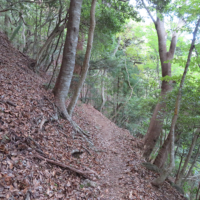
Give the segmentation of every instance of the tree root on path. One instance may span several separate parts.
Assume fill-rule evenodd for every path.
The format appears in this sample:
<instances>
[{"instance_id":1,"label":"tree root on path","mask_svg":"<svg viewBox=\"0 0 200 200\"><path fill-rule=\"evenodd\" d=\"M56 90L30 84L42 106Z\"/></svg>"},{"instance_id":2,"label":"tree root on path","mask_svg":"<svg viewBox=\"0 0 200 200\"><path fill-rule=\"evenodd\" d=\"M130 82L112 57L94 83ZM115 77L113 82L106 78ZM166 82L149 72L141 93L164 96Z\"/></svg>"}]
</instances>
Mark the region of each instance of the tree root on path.
<instances>
[{"instance_id":1,"label":"tree root on path","mask_svg":"<svg viewBox=\"0 0 200 200\"><path fill-rule=\"evenodd\" d=\"M37 154L36 154L32 157L47 161L48 163L56 165L63 168L68 169L72 171L77 173L78 174L83 176L84 177L88 178L88 176L86 175L93 174L97 175L97 173L92 170L89 170L89 168L87 168L87 171L84 171L77 169L74 167L60 163L61 162L54 160L56 161L49 159L48 159L44 157Z\"/></svg>"}]
</instances>

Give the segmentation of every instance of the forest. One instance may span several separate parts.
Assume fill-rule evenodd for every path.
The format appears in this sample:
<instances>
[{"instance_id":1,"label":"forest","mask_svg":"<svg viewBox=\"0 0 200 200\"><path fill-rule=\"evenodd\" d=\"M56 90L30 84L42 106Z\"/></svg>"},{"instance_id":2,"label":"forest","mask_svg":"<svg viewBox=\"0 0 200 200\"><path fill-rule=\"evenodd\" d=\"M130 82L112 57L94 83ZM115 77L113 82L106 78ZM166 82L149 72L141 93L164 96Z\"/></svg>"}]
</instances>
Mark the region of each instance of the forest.
<instances>
[{"instance_id":1,"label":"forest","mask_svg":"<svg viewBox=\"0 0 200 200\"><path fill-rule=\"evenodd\" d=\"M200 78L198 74L200 70L200 0L72 0L1 0L0 11L0 122L0 152L1 158L0 186L9 185L0 190L0 198L9 199L148 199L181 199L200 200L200 110ZM11 178L15 182L15 178L8 176L9 170L20 171L25 165L21 168L16 166L17 155L13 160L12 153L16 151L22 161L26 154L31 163L35 161L44 173L44 178L48 174L48 180L41 193L35 191L33 185L40 186L37 178L32 178L32 183L16 182L11 184ZM141 196L129 186L123 189L138 168L143 163L138 181L145 179L144 187L159 193L156 197L147 192ZM108 173L113 185L106 179L95 186L89 191L81 181L86 176L90 182L86 184L92 185L100 176L100 157L101 153L105 159L105 168L115 169L113 173ZM132 161L130 174L126 174L125 178L117 175L122 169L122 164L117 157L123 150L128 159ZM167 196L163 195L169 184L181 195L177 196ZM67 168L73 172L68 174L65 183L71 186L62 186L63 174L59 168ZM68 150L59 157L59 150L65 148L53 143L59 138L59 142L66 143ZM35 146L32 161L28 153L31 145ZM76 181L79 193L75 194L72 186ZM125 182L120 188L116 177ZM53 178L62 183L53 183L51 188L51 182ZM47 149L53 151L55 146L55 154L48 153ZM104 153L111 147L112 154ZM69 159L68 165L63 163L65 158ZM150 178L146 178L141 173L147 173ZM88 166L83 170L81 162ZM14 195L17 190L25 192ZM17 92L25 89L28 91L23 93ZM62 174L61 178L56 177L57 173ZM15 70L11 70L11 66L16 66ZM97 151L97 147L106 149ZM88 178L88 174L93 174L92 178ZM96 136L89 134L96 131ZM80 142L75 142L76 136ZM119 149L120 143L124 148ZM134 160L137 156L140 161Z\"/></svg>"}]
</instances>

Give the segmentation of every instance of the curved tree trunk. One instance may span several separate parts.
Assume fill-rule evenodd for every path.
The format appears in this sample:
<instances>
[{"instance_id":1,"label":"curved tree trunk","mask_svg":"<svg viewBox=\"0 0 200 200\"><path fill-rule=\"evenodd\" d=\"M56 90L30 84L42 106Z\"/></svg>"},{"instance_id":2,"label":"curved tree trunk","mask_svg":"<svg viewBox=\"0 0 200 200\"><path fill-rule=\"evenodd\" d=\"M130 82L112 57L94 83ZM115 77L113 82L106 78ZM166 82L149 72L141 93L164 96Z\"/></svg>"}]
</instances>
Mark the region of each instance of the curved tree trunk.
<instances>
[{"instance_id":1,"label":"curved tree trunk","mask_svg":"<svg viewBox=\"0 0 200 200\"><path fill-rule=\"evenodd\" d=\"M75 90L69 105L68 108L69 115L71 116L73 112L74 108L76 104L82 88L84 82L86 78L89 67L89 64L91 53L93 41L94 32L95 28L95 12L96 0L92 0L92 2L90 14L90 26L88 38L87 48L84 60L83 67L80 79L78 84Z\"/></svg>"},{"instance_id":2,"label":"curved tree trunk","mask_svg":"<svg viewBox=\"0 0 200 200\"><path fill-rule=\"evenodd\" d=\"M165 163L167 159L168 154L170 149L170 136L169 134L167 138L164 142L158 153L159 154L155 157L157 158L155 159L153 164L159 167L159 168L163 168ZM177 130L175 133L175 138L176 142L175 140L176 143L178 139L181 133L180 134Z\"/></svg>"},{"instance_id":3,"label":"curved tree trunk","mask_svg":"<svg viewBox=\"0 0 200 200\"><path fill-rule=\"evenodd\" d=\"M164 104L163 101L157 104L152 117L150 123L147 133L144 139L144 150L143 155L147 160L153 150L162 130L165 112L164 113L165 107L165 102ZM169 51L167 53L166 42L166 34L164 24L165 23L158 18L157 19L156 23L155 21L155 26L157 31L159 47L159 54L161 62L162 72L162 77L169 76L171 76L171 64L170 62L166 63L164 63L165 61L173 59L174 53L175 55L175 50L177 41L177 37L176 33L173 34ZM162 80L161 91L161 98L164 99L166 94L170 91L172 90L171 82L163 81Z\"/></svg>"},{"instance_id":4,"label":"curved tree trunk","mask_svg":"<svg viewBox=\"0 0 200 200\"><path fill-rule=\"evenodd\" d=\"M174 114L172 121L169 136L170 134L170 163L169 167L163 170L163 171L158 178L153 181L152 184L156 186L160 186L166 179L173 169L175 165L174 156L174 138L175 138L174 134L175 130L175 126L177 121L178 116L180 107L182 92L182 90L186 76L189 66L192 54L192 50L193 51L197 33L199 24L200 24L200 18L199 18L196 25L193 35L193 38L188 55L188 56L185 68L181 81L179 88L177 97L175 105Z\"/></svg>"},{"instance_id":5,"label":"curved tree trunk","mask_svg":"<svg viewBox=\"0 0 200 200\"><path fill-rule=\"evenodd\" d=\"M73 73L74 69L75 62L76 50L78 39L79 29L81 10L82 4L82 0L71 0L70 4L69 13L69 20L67 26L67 32L64 49L63 54L63 58L61 68L54 88L53 91L55 98L55 103L60 113L59 114L65 118L69 119L70 118L66 109L65 103L68 93Z\"/></svg>"},{"instance_id":6,"label":"curved tree trunk","mask_svg":"<svg viewBox=\"0 0 200 200\"><path fill-rule=\"evenodd\" d=\"M60 34L61 34L61 33L64 29L66 25L64 24L60 26L58 25L57 25L48 38L45 42L44 44L39 51L36 60L37 58L37 68L39 68L41 63L41 58L45 50L46 49L47 49L49 45L50 45L54 38Z\"/></svg>"}]
</instances>

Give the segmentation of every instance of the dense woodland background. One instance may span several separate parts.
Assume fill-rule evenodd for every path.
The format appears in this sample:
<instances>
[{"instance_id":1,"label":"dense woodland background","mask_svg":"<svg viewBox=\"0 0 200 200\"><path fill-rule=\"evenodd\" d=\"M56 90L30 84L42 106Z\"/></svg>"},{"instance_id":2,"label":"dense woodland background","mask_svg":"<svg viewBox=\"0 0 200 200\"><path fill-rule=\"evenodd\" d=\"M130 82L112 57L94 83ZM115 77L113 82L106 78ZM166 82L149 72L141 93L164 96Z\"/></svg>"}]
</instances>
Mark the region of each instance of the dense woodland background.
<instances>
[{"instance_id":1,"label":"dense woodland background","mask_svg":"<svg viewBox=\"0 0 200 200\"><path fill-rule=\"evenodd\" d=\"M5 33L14 46L24 54L33 59L29 66L33 71L41 76L49 76L49 81L43 86L48 90L53 90L55 97L55 104L59 115L71 122L77 131L83 132L72 119L73 111L73 103L75 106L78 97L82 102L93 106L121 128L128 129L132 135L141 138L140 144L145 159L163 170L159 179L154 180L152 184L160 186L169 174L173 183L182 188L189 199L200 199L200 89L200 33L198 29L200 21L200 0L183 1L179 0L169 1L150 0L146 1L106 0L99 1L79 0L36 0L32 1L14 0L2 0L0 7L0 19L1 31ZM66 97L70 103L67 109L65 106Z\"/></svg>"}]
</instances>

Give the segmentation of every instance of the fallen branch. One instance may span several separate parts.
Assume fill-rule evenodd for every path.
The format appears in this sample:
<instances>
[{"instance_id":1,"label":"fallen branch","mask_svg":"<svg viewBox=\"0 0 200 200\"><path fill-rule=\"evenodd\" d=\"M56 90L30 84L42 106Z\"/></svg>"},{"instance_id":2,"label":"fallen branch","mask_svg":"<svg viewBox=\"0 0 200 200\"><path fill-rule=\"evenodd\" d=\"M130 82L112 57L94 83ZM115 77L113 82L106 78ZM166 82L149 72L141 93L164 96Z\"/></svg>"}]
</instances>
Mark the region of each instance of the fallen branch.
<instances>
[{"instance_id":1,"label":"fallen branch","mask_svg":"<svg viewBox=\"0 0 200 200\"><path fill-rule=\"evenodd\" d=\"M39 130L42 131L42 128L45 122L49 121L43 117L45 116L43 116L42 120L39 127Z\"/></svg>"},{"instance_id":2,"label":"fallen branch","mask_svg":"<svg viewBox=\"0 0 200 200\"><path fill-rule=\"evenodd\" d=\"M88 153L91 157L92 155L88 149L86 147L82 146L82 148L86 150L87 154Z\"/></svg>"},{"instance_id":3,"label":"fallen branch","mask_svg":"<svg viewBox=\"0 0 200 200\"><path fill-rule=\"evenodd\" d=\"M34 143L41 152L43 153L43 152L40 145L30 136L29 135L27 139L29 139L34 142Z\"/></svg>"},{"instance_id":4,"label":"fallen branch","mask_svg":"<svg viewBox=\"0 0 200 200\"><path fill-rule=\"evenodd\" d=\"M12 102L8 100L7 101L1 100L0 100L2 103L6 103L14 107L18 106Z\"/></svg>"},{"instance_id":5,"label":"fallen branch","mask_svg":"<svg viewBox=\"0 0 200 200\"><path fill-rule=\"evenodd\" d=\"M86 176L93 173L96 174L98 174L92 170L88 171L83 171L67 165L63 164L58 161L54 161L50 159L45 158L37 154L35 155L34 156L34 157L39 159L47 161L47 162L58 166L63 168L68 169L72 171L77 173L78 174L83 175L81 176L88 177Z\"/></svg>"}]
</instances>

